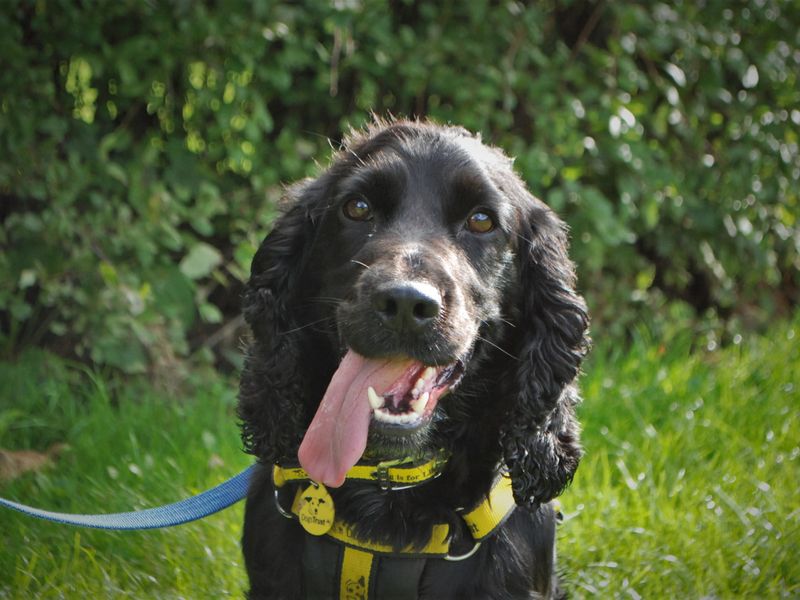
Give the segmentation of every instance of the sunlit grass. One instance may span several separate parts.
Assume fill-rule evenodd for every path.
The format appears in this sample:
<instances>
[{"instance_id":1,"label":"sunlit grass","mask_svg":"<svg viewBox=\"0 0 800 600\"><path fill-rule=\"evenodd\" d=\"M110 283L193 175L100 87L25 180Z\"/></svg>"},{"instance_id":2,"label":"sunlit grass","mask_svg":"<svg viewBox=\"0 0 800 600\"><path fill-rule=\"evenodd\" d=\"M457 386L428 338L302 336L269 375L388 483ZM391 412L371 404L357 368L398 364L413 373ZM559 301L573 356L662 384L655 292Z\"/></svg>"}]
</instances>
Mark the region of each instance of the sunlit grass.
<instances>
[{"instance_id":1,"label":"sunlit grass","mask_svg":"<svg viewBox=\"0 0 800 600\"><path fill-rule=\"evenodd\" d=\"M771 598L800 596L798 483L800 479L800 432L798 396L800 384L799 322L720 351L690 353L688 340L661 341L641 339L626 353L597 348L582 380L586 400L580 412L587 452L571 489L561 499L567 519L560 528L559 563L573 598ZM176 398L153 390L144 383L126 383L76 369L35 353L13 364L0 365L0 447L43 449L55 442L68 441L70 448L52 469L24 476L0 489L0 495L54 510L77 512L114 512L149 507L183 498L222 481L250 463L240 450L234 410L236 381L222 379ZM242 504L199 522L164 530L137 532L106 532L74 528L31 519L6 510L0 511L0 598L197 598L242 597L246 581L239 546Z\"/></svg>"},{"instance_id":2,"label":"sunlit grass","mask_svg":"<svg viewBox=\"0 0 800 600\"><path fill-rule=\"evenodd\" d=\"M771 598L800 596L800 510L797 498L800 485L800 428L798 396L800 389L800 327L796 324L779 328L767 337L749 340L722 351L690 353L687 339L664 342L642 340L622 355L601 350L592 358L584 378L585 403L580 411L587 453L572 487L561 500L568 519L560 530L560 561L574 597L671 598Z\"/></svg>"}]
</instances>

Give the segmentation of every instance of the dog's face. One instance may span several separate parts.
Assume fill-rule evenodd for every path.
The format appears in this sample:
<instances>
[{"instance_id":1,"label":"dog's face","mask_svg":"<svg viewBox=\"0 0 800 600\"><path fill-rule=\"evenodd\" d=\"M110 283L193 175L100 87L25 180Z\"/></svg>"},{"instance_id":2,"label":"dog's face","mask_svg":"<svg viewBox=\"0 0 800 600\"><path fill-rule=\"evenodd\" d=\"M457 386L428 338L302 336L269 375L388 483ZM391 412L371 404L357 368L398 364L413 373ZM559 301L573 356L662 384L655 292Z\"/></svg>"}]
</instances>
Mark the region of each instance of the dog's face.
<instances>
[{"instance_id":1,"label":"dog's face","mask_svg":"<svg viewBox=\"0 0 800 600\"><path fill-rule=\"evenodd\" d=\"M358 373L386 360L384 387L358 385L371 407L367 453L379 459L407 453L423 440L434 419L446 415L437 400L455 389L468 367L477 342L490 339L493 327L502 319L509 288L516 279L515 257L522 210L489 177L490 169L496 169L501 159L470 136L435 141L391 138L335 173L328 202L316 209L317 233L311 259L317 281L308 281L310 292L323 300L309 320L322 322L333 312L329 334L343 355L349 350L372 361Z\"/></svg>"},{"instance_id":2,"label":"dog's face","mask_svg":"<svg viewBox=\"0 0 800 600\"><path fill-rule=\"evenodd\" d=\"M475 341L482 323L494 322L501 314L501 303L512 269L519 212L490 181L478 159L454 142L445 151L440 147L385 147L338 182L333 205L326 211L320 232L319 260L324 263L322 293L338 300L337 325L342 342L367 357L412 357L427 365L449 366L466 358Z\"/></svg>"}]
</instances>

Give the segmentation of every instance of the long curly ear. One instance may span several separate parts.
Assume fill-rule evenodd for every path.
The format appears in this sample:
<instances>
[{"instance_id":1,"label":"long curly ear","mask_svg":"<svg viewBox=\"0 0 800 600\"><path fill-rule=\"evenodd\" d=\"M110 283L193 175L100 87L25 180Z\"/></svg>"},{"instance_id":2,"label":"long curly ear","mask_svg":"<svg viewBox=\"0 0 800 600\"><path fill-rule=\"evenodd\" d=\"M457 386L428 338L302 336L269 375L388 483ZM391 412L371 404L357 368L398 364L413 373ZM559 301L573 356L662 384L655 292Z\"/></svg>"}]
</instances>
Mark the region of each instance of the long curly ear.
<instances>
[{"instance_id":1,"label":"long curly ear","mask_svg":"<svg viewBox=\"0 0 800 600\"><path fill-rule=\"evenodd\" d=\"M264 462L272 462L292 455L300 441L304 424L303 403L306 379L301 372L301 338L295 315L294 300L313 232L310 196L315 193L313 183L307 183L288 190L290 208L278 218L273 228L256 253L252 263L251 275L243 297L243 314L253 333L253 339L248 348L240 383L237 414L241 422L241 433L245 450Z\"/></svg>"},{"instance_id":2,"label":"long curly ear","mask_svg":"<svg viewBox=\"0 0 800 600\"><path fill-rule=\"evenodd\" d=\"M578 441L579 428L574 415L574 406L580 401L574 382L588 347L588 317L584 300L576 293L574 266L568 257L566 227L545 204L535 202L525 233L520 269L521 293L519 312L521 335L518 348L519 363L516 374L516 396L501 435L504 457L511 474L515 501L522 506L535 507L556 497L570 482L580 460L581 450Z\"/></svg>"}]
</instances>

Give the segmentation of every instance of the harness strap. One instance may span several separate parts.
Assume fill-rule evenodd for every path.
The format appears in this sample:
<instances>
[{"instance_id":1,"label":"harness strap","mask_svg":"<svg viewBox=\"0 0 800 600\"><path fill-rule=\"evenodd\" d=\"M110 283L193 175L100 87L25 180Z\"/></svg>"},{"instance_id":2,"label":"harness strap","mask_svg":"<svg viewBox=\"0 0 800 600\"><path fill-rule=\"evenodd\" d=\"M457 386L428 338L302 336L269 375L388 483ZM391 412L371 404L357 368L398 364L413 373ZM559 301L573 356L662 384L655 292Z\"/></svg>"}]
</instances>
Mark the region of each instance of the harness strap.
<instances>
[{"instance_id":1,"label":"harness strap","mask_svg":"<svg viewBox=\"0 0 800 600\"><path fill-rule=\"evenodd\" d=\"M482 502L469 512L461 514L475 541L480 542L491 534L497 527L501 525L514 509L515 505L510 477L502 475L493 487L486 501Z\"/></svg>"},{"instance_id":2,"label":"harness strap","mask_svg":"<svg viewBox=\"0 0 800 600\"><path fill-rule=\"evenodd\" d=\"M392 545L360 539L353 532L352 527L336 516L323 535L351 548L368 551L374 554L393 556L454 558L449 556L451 538L449 523L433 524L428 543L421 550L409 547L397 551ZM480 542L492 534L508 517L516 506L513 497L511 479L507 476L501 474L486 499L471 510L460 514L476 543L475 551ZM298 488L293 499L290 515L299 519L304 503L304 489Z\"/></svg>"},{"instance_id":3,"label":"harness strap","mask_svg":"<svg viewBox=\"0 0 800 600\"><path fill-rule=\"evenodd\" d=\"M335 518L331 527L324 535L345 546L355 549L368 551L373 554L395 556L401 555L407 557L446 557L450 548L449 537L449 525L445 523L434 524L429 541L422 549L415 549L410 547L397 551L390 545L361 539L355 536L350 525L339 518ZM291 513L299 518L304 493L302 489L297 489L291 509Z\"/></svg>"},{"instance_id":4,"label":"harness strap","mask_svg":"<svg viewBox=\"0 0 800 600\"><path fill-rule=\"evenodd\" d=\"M304 597L308 599L325 598L340 598L344 600L363 600L389 598L396 600L416 599L419 595L421 577L429 559L423 558L401 558L378 555L344 546L324 536L309 536L305 537L302 557Z\"/></svg>"},{"instance_id":5,"label":"harness strap","mask_svg":"<svg viewBox=\"0 0 800 600\"><path fill-rule=\"evenodd\" d=\"M371 585L374 581L371 575L374 569L374 553L346 547L343 553L341 574L340 579L339 598L349 600L368 600Z\"/></svg>"}]
</instances>

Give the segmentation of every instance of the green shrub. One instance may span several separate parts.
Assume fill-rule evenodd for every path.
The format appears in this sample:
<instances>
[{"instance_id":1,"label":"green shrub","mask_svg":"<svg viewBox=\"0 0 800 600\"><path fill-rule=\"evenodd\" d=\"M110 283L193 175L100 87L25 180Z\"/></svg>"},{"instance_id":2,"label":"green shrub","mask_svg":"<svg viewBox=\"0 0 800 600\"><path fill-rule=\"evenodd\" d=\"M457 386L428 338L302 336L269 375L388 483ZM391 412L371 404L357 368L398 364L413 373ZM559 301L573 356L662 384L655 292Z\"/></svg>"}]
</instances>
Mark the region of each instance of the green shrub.
<instances>
[{"instance_id":1,"label":"green shrub","mask_svg":"<svg viewBox=\"0 0 800 600\"><path fill-rule=\"evenodd\" d=\"M800 15L789 1L651 3L574 1L523 3L317 0L302 3L254 2L95 2L89 7L70 2L19 0L0 14L0 153L0 281L0 317L8 351L35 343L134 372L202 349L198 341L238 311L238 297L255 248L270 226L282 183L313 173L348 126L364 124L370 112L425 116L465 125L517 157L517 166L534 191L565 216L573 230L573 251L598 329L618 337L640 318L669 325L761 324L797 302L800 285L798 208L800 97Z\"/></svg>"}]
</instances>

